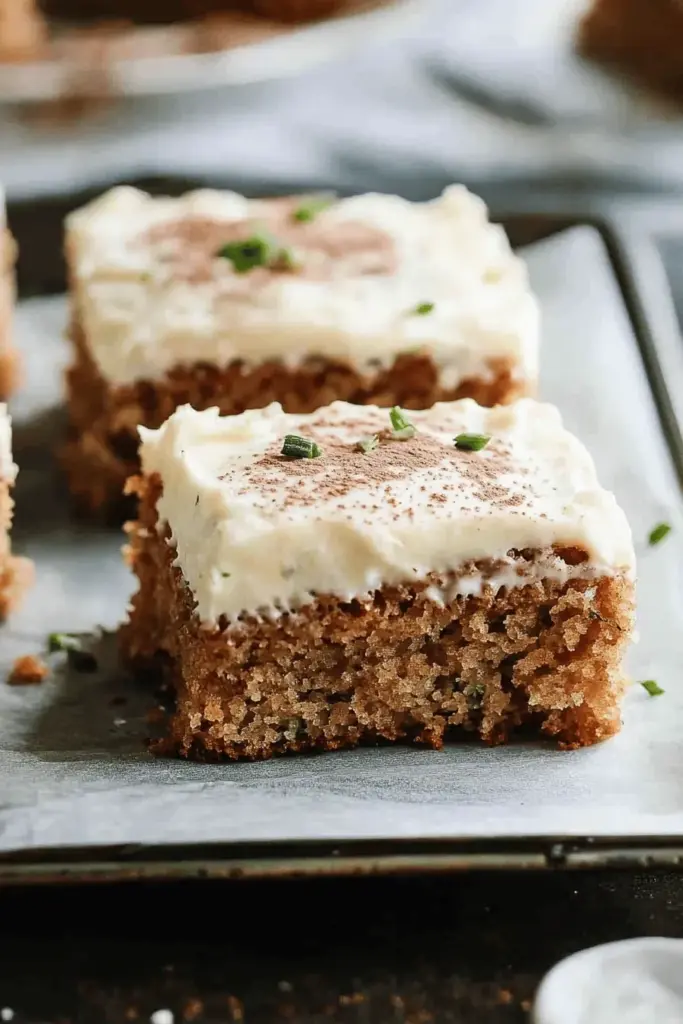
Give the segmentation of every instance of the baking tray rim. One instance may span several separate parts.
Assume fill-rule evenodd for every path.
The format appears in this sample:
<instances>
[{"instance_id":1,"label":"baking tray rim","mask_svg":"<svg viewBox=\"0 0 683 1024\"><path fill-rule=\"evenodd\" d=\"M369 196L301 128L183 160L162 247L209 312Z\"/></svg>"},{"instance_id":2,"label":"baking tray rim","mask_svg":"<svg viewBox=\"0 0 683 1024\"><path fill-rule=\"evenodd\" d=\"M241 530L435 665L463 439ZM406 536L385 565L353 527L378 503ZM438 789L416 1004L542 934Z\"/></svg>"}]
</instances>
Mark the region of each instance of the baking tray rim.
<instances>
[{"instance_id":1,"label":"baking tray rim","mask_svg":"<svg viewBox=\"0 0 683 1024\"><path fill-rule=\"evenodd\" d=\"M403 840L267 841L168 846L148 845L35 849L25 853L0 854L0 886L28 884L93 883L219 879L244 880L252 879L453 873L465 871L524 871L616 869L649 870L683 870L683 835L658 837L586 838L547 837L535 838Z\"/></svg>"}]
</instances>

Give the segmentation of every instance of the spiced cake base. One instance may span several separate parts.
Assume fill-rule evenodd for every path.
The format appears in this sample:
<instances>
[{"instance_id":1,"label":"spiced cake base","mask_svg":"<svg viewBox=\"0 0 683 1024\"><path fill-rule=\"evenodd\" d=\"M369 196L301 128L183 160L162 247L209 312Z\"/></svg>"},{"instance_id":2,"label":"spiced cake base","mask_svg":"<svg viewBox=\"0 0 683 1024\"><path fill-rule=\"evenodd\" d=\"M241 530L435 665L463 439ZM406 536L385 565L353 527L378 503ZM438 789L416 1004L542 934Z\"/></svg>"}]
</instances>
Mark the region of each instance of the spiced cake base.
<instances>
[{"instance_id":1,"label":"spiced cake base","mask_svg":"<svg viewBox=\"0 0 683 1024\"><path fill-rule=\"evenodd\" d=\"M619 704L625 687L620 663L633 621L633 583L623 575L574 577L563 583L541 578L522 586L483 589L477 596L456 596L442 603L433 600L434 588L445 594L457 579L433 576L406 586L381 586L367 603L320 595L314 604L271 621L247 618L230 628L204 629L196 617L192 595L174 561L174 550L157 526L156 504L161 492L160 481L152 477L130 481L140 498L140 521L129 525L129 561L141 584L121 639L125 658L139 672L161 667L176 692L177 706L166 750L198 759L259 759L286 752L339 749L366 742L408 740L438 748L450 731L471 731L490 743L501 743L520 730L553 737L568 748L592 744L613 735L620 727ZM576 570L587 556L577 548L552 552ZM499 570L493 562L464 565L457 578ZM539 552L518 552L520 572L532 571Z\"/></svg>"},{"instance_id":2,"label":"spiced cake base","mask_svg":"<svg viewBox=\"0 0 683 1024\"><path fill-rule=\"evenodd\" d=\"M595 0L580 25L577 43L579 51L587 57L615 68L659 92L679 101L683 100L683 8L678 0Z\"/></svg>"},{"instance_id":3,"label":"spiced cake base","mask_svg":"<svg viewBox=\"0 0 683 1024\"><path fill-rule=\"evenodd\" d=\"M134 502L122 494L127 479L139 472L137 425L158 428L180 405L189 404L198 411L216 406L224 416L280 402L287 413L309 413L338 399L362 405L399 406L408 409L429 408L435 403L469 397L486 407L510 402L527 393L532 382L515 377L512 366L501 360L491 363L489 376L461 381L454 389L441 386L438 371L430 357L417 354L400 355L388 370L380 371L371 379L342 364L312 359L296 369L289 369L281 363L268 362L251 369L238 361L224 369L208 364L179 366L157 381L142 381L126 386L113 386L103 379L88 351L82 332L77 327L73 332L76 359L67 374L68 416L68 436L62 459L71 492L77 506L86 514L99 516L110 522L120 522L134 512Z\"/></svg>"}]
</instances>

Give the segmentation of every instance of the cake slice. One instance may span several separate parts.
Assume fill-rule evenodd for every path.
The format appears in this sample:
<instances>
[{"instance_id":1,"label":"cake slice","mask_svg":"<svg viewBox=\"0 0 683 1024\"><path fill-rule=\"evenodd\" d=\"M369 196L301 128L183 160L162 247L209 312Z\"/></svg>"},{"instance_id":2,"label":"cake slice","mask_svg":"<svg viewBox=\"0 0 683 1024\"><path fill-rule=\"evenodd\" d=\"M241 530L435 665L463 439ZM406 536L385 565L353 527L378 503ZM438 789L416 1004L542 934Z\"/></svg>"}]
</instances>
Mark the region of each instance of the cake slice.
<instances>
[{"instance_id":1,"label":"cake slice","mask_svg":"<svg viewBox=\"0 0 683 1024\"><path fill-rule=\"evenodd\" d=\"M591 457L565 429L555 408L526 399L507 407L486 410L468 399L413 413L337 402L310 415L286 415L278 404L231 417L183 406L159 430L142 430L142 475L128 485L141 497L139 522L130 525L130 562L140 582L122 638L126 658L141 672L161 664L178 694L171 742L183 756L261 758L288 751L343 748L365 741L411 739L437 747L455 726L497 743L519 729L554 736L568 746L591 744L617 732L624 680L621 660L633 629L634 557L629 527L613 496L600 487Z\"/></svg>"},{"instance_id":2,"label":"cake slice","mask_svg":"<svg viewBox=\"0 0 683 1024\"><path fill-rule=\"evenodd\" d=\"M0 399L7 398L14 389L18 374L18 363L17 354L13 344L13 316L15 297L15 282L14 267L16 255L16 246L6 224L4 193L0 187Z\"/></svg>"},{"instance_id":3,"label":"cake slice","mask_svg":"<svg viewBox=\"0 0 683 1024\"><path fill-rule=\"evenodd\" d=\"M27 559L13 556L11 546L11 530L14 504L11 495L17 472L12 456L11 422L5 405L0 402L0 619L4 619L16 606L33 577L33 564Z\"/></svg>"},{"instance_id":4,"label":"cake slice","mask_svg":"<svg viewBox=\"0 0 683 1024\"><path fill-rule=\"evenodd\" d=\"M67 255L71 277L74 361L67 378L70 431L65 462L73 494L90 510L117 508L126 477L137 471L137 424L158 428L177 406L187 403L198 409L216 406L227 415L279 401L288 413L310 412L335 400L423 409L438 401L471 396L484 405L505 403L536 388L539 310L527 282L526 267L512 252L502 229L489 223L484 203L462 187L452 187L430 203L412 203L395 196L371 194L336 201L320 196L251 201L231 192L199 191L178 199L154 198L131 188L117 188L69 217L67 227Z\"/></svg>"}]
</instances>

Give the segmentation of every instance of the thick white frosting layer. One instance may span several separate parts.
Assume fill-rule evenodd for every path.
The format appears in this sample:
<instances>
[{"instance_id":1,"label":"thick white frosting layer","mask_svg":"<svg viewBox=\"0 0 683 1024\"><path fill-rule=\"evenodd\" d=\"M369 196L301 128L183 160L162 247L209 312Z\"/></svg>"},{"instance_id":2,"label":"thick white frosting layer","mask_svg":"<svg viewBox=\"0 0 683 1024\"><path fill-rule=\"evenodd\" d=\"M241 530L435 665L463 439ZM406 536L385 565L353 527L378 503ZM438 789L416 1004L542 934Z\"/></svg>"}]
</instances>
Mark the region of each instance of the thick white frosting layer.
<instances>
[{"instance_id":1,"label":"thick white frosting layer","mask_svg":"<svg viewBox=\"0 0 683 1024\"><path fill-rule=\"evenodd\" d=\"M158 431L140 428L142 465L145 474L159 473L164 486L158 509L161 522L169 525L179 565L196 598L198 615L209 624L224 615L232 622L245 613L269 616L310 603L316 594L330 593L345 599L363 598L381 585L418 581L430 573L457 572L468 560L501 559L497 585L510 585L519 576L509 551L531 548L545 553L537 565L527 565L528 575L572 576L592 576L635 569L630 528L613 495L600 487L591 455L563 426L556 408L529 400L487 411L468 399L407 414L418 429L414 439L402 441L381 434L380 446L368 456L356 449L356 441L389 428L388 410L337 402L311 415L285 415L278 404L230 417L220 417L216 409L200 412L181 406ZM286 433L296 433L318 441L324 452L318 459L287 460L279 454ZM493 440L480 453L456 451L452 438L463 432L490 434ZM591 561L571 569L551 554L553 545L585 548ZM460 593L481 589L482 579L463 578Z\"/></svg>"},{"instance_id":2,"label":"thick white frosting layer","mask_svg":"<svg viewBox=\"0 0 683 1024\"><path fill-rule=\"evenodd\" d=\"M17 472L17 467L13 460L12 451L12 436L11 421L8 413L6 404L0 402L0 479L5 481L14 482Z\"/></svg>"},{"instance_id":3,"label":"thick white frosting layer","mask_svg":"<svg viewBox=\"0 0 683 1024\"><path fill-rule=\"evenodd\" d=\"M491 360L506 360L521 378L536 381L540 313L528 285L525 264L512 253L503 228L489 223L484 202L461 186L452 186L437 200L418 204L390 195L368 194L341 200L316 217L316 229L332 235L359 225L380 231L392 241L396 265L387 273L354 272L353 262L342 257L330 276L316 279L295 273L278 273L249 292L227 259L214 258L205 279L189 281L173 271L173 239L158 240L159 229L183 220L196 219L228 224L265 215L266 205L231 192L197 191L179 199L155 198L129 187L118 187L68 217L67 245L73 280L75 310L100 373L114 385L159 377L176 364L205 361L222 367L237 359L252 365L276 358L294 367L312 356L343 362L368 375L392 364L399 353L421 349L430 354L439 369L444 386L452 387L467 377L490 376ZM421 317L413 312L420 303L434 303L434 311Z\"/></svg>"}]
</instances>

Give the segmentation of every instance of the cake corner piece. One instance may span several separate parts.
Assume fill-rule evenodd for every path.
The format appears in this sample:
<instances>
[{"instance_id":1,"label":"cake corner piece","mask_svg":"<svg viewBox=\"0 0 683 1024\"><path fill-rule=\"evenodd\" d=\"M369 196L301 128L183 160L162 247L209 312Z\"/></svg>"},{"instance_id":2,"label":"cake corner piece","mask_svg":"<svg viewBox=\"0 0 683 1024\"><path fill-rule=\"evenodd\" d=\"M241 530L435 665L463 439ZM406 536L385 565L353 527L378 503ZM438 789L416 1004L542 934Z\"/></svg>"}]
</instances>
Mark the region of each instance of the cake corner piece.
<instances>
[{"instance_id":1,"label":"cake corner piece","mask_svg":"<svg viewBox=\"0 0 683 1024\"><path fill-rule=\"evenodd\" d=\"M157 429L178 405L188 403L200 410L215 405L227 416L278 401L291 413L307 413L335 401L426 409L436 402L470 397L487 406L509 402L536 389L540 316L522 260L514 254L502 228L490 222L484 202L461 186L453 186L429 203L413 203L394 195L369 194L337 199L320 193L255 201L233 192L201 190L176 198L153 197L130 187L115 188L67 218L66 247L72 305L73 363L67 375L69 434L64 461L72 493L89 512L120 506L123 483L137 471L138 424Z\"/></svg>"},{"instance_id":2,"label":"cake corner piece","mask_svg":"<svg viewBox=\"0 0 683 1024\"><path fill-rule=\"evenodd\" d=\"M503 742L516 733L551 736L567 748L599 742L618 731L625 681L621 662L633 628L634 558L629 527L613 496L600 487L590 455L563 427L556 410L530 400L488 411L465 399L416 413L335 403L312 414L288 415L278 405L230 417L180 407L160 429L143 433L141 476L132 485L140 496L139 520L130 526L129 561L140 582L122 638L125 657L141 672L161 665L178 698L169 740L186 757L258 759L285 752L338 749L366 742L410 740L438 748L449 733L473 732L489 743Z\"/></svg>"}]
</instances>

